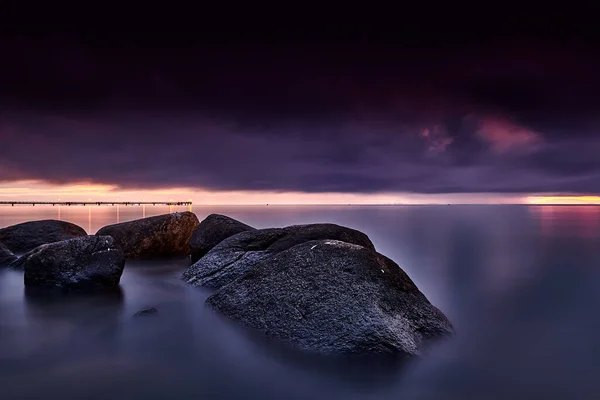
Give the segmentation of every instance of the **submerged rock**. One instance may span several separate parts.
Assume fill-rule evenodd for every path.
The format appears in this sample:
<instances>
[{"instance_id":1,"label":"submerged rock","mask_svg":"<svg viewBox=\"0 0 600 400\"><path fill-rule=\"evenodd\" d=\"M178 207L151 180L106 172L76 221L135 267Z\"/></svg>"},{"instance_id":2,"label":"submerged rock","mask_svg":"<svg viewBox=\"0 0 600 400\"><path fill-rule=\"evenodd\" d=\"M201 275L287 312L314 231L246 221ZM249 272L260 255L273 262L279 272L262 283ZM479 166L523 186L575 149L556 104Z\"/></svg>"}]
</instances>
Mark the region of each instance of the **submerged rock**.
<instances>
[{"instance_id":1,"label":"submerged rock","mask_svg":"<svg viewBox=\"0 0 600 400\"><path fill-rule=\"evenodd\" d=\"M155 308L146 308L148 309L143 309L139 311L134 314L134 317L148 316L157 314L158 312L159 311Z\"/></svg>"},{"instance_id":2,"label":"submerged rock","mask_svg":"<svg viewBox=\"0 0 600 400\"><path fill-rule=\"evenodd\" d=\"M262 331L267 335L308 351L329 354L356 354L385 353L409 357L421 355L430 342L452 335L454 331L452 325L443 313L429 302L408 276L396 263L369 247L336 240L319 240L305 242L265 257L243 276L216 291L205 302L220 313L248 327Z\"/></svg>"},{"instance_id":3,"label":"submerged rock","mask_svg":"<svg viewBox=\"0 0 600 400\"><path fill-rule=\"evenodd\" d=\"M87 235L86 231L82 228L74 224L68 222L55 220L40 220L38 221L32 221L19 224L0 229L0 241L14 253L24 253L44 244L57 242Z\"/></svg>"},{"instance_id":4,"label":"submerged rock","mask_svg":"<svg viewBox=\"0 0 600 400\"><path fill-rule=\"evenodd\" d=\"M3 267L8 265L15 261L17 258L4 244L0 242L0 267Z\"/></svg>"},{"instance_id":5,"label":"submerged rock","mask_svg":"<svg viewBox=\"0 0 600 400\"><path fill-rule=\"evenodd\" d=\"M191 249L191 258L192 264L196 262L221 241L238 233L256 229L252 227L234 219L220 214L211 214L202 220L191 236L189 244Z\"/></svg>"},{"instance_id":6,"label":"submerged rock","mask_svg":"<svg viewBox=\"0 0 600 400\"><path fill-rule=\"evenodd\" d=\"M66 290L104 290L117 288L126 262L122 251L116 244L114 239L109 236L85 236L59 242L42 245L24 255L9 266L18 269L24 269L24 282L26 287L33 288L58 288Z\"/></svg>"},{"instance_id":7,"label":"submerged rock","mask_svg":"<svg viewBox=\"0 0 600 400\"><path fill-rule=\"evenodd\" d=\"M302 243L313 240L326 239L337 240L362 246L373 251L374 247L367 235L356 230L334 224L310 224L308 225L297 225L284 228L273 228L247 231L239 233L222 241L182 274L182 279L195 286L202 286L217 288L227 284L249 272L258 263L268 257Z\"/></svg>"},{"instance_id":8,"label":"submerged rock","mask_svg":"<svg viewBox=\"0 0 600 400\"><path fill-rule=\"evenodd\" d=\"M95 235L113 237L118 245L122 248L126 258L131 259L141 259L164 258L190 255L189 239L199 222L195 214L191 212L168 214L150 217L103 227Z\"/></svg>"}]
</instances>

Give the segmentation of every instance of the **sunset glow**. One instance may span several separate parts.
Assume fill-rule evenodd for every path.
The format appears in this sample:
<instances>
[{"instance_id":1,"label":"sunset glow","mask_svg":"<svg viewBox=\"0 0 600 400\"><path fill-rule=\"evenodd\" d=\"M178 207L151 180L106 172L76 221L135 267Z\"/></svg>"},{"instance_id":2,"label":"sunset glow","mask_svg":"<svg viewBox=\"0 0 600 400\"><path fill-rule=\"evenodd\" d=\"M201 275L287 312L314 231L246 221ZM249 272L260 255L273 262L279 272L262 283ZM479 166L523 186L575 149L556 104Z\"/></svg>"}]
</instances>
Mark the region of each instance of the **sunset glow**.
<instances>
[{"instance_id":1,"label":"sunset glow","mask_svg":"<svg viewBox=\"0 0 600 400\"><path fill-rule=\"evenodd\" d=\"M57 185L42 181L31 180L0 183L0 201L188 201L192 198L195 205L243 205L280 204L284 205L305 204L402 204L410 205L433 204L600 204L600 197L587 196L579 197L519 195L484 193L424 194L395 192L381 193L314 193L283 191L214 191L191 188L126 189L113 185L78 182L65 185ZM578 199L579 203L575 202L571 199Z\"/></svg>"},{"instance_id":2,"label":"sunset glow","mask_svg":"<svg viewBox=\"0 0 600 400\"><path fill-rule=\"evenodd\" d=\"M528 197L526 201L530 204L596 204L600 205L600 196L536 196L534 197Z\"/></svg>"}]
</instances>

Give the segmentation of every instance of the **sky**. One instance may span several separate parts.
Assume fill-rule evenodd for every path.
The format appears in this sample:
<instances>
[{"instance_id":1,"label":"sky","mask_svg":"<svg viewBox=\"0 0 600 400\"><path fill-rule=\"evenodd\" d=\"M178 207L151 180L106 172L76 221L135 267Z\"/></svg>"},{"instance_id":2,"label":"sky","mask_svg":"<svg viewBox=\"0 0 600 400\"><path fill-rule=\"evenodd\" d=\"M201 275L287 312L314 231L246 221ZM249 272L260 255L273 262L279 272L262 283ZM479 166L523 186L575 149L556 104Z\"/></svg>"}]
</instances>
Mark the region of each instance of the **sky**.
<instances>
[{"instance_id":1,"label":"sky","mask_svg":"<svg viewBox=\"0 0 600 400\"><path fill-rule=\"evenodd\" d=\"M328 203L524 203L600 202L600 54L592 41L572 35L548 37L517 34L489 38L476 30L485 25L475 25L469 35L450 35L446 25L417 22L410 27L420 30L421 36L391 29L377 37L346 30L338 38L261 37L243 34L231 39L194 35L192 31L158 31L130 23L124 31L107 25L101 30L29 33L26 29L0 32L0 200L87 200L189 200L199 204Z\"/></svg>"}]
</instances>

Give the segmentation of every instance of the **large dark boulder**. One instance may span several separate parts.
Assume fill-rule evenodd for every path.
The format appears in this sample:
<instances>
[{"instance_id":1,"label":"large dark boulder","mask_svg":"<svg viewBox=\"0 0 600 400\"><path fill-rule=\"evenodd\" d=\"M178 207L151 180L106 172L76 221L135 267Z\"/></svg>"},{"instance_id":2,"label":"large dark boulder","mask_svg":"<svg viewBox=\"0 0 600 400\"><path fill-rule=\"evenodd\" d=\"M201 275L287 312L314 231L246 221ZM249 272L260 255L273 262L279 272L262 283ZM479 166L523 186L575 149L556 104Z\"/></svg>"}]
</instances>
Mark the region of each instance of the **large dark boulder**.
<instances>
[{"instance_id":1,"label":"large dark boulder","mask_svg":"<svg viewBox=\"0 0 600 400\"><path fill-rule=\"evenodd\" d=\"M174 213L150 217L103 227L95 234L101 236L112 236L124 252L126 259L147 259L185 256L190 254L189 239L199 222L195 214L191 212Z\"/></svg>"},{"instance_id":2,"label":"large dark boulder","mask_svg":"<svg viewBox=\"0 0 600 400\"><path fill-rule=\"evenodd\" d=\"M229 283L250 271L256 264L265 258L277 253L288 249L298 244L313 240L328 239L337 240L362 246L369 249L374 250L373 244L365 234L356 230L334 224L309 224L291 226L284 228L273 228L247 231L239 233L226 239L221 242L183 273L182 279L195 286L202 286L217 288Z\"/></svg>"},{"instance_id":3,"label":"large dark boulder","mask_svg":"<svg viewBox=\"0 0 600 400\"><path fill-rule=\"evenodd\" d=\"M46 289L57 288L65 290L107 290L116 288L119 284L125 263L124 255L111 236L85 236L58 242L42 245L24 255L10 265L13 269L24 269L24 283L27 288L42 288Z\"/></svg>"},{"instance_id":4,"label":"large dark boulder","mask_svg":"<svg viewBox=\"0 0 600 400\"><path fill-rule=\"evenodd\" d=\"M190 238L191 258L192 263L196 262L221 241L238 233L256 229L252 227L234 219L220 214L211 214L202 221L195 230Z\"/></svg>"},{"instance_id":5,"label":"large dark boulder","mask_svg":"<svg viewBox=\"0 0 600 400\"><path fill-rule=\"evenodd\" d=\"M15 261L17 258L4 244L0 242L0 267L3 267L8 265Z\"/></svg>"},{"instance_id":6,"label":"large dark boulder","mask_svg":"<svg viewBox=\"0 0 600 400\"><path fill-rule=\"evenodd\" d=\"M268 336L311 352L330 354L378 354L385 353L407 358L422 355L429 343L453 334L454 330L451 323L442 312L431 304L402 269L391 260L367 247L336 240L318 240L303 243L262 259L245 275L215 291L206 301L211 308L243 325L263 332Z\"/></svg>"},{"instance_id":7,"label":"large dark boulder","mask_svg":"<svg viewBox=\"0 0 600 400\"><path fill-rule=\"evenodd\" d=\"M0 229L0 241L14 253L23 253L31 250L43 244L57 242L87 235L86 231L82 228L74 224L68 222L55 220L41 220L37 221L32 221L19 224Z\"/></svg>"}]
</instances>

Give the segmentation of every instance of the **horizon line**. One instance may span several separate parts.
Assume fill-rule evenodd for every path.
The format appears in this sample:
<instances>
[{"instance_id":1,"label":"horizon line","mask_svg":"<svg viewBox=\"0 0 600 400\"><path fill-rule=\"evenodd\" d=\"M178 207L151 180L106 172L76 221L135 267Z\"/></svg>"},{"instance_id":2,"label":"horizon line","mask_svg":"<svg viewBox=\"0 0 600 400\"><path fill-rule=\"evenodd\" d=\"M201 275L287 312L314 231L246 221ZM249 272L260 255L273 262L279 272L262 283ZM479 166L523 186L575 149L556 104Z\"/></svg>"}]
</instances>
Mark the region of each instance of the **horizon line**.
<instances>
[{"instance_id":1,"label":"horizon line","mask_svg":"<svg viewBox=\"0 0 600 400\"><path fill-rule=\"evenodd\" d=\"M63 202L59 201L55 202L41 201L0 201L0 205L9 206L29 206L36 205L59 206L63 205L100 206L104 205L109 206L123 205L128 206L143 206L147 205L156 206L174 206L178 207L195 206L204 207L227 206L444 206L471 205L475 206L486 205L513 205L536 206L600 206L600 203L501 203L503 202L495 203L393 203L219 203L209 204L185 202L165 202L157 201L155 202L141 201L114 202L110 201L77 201Z\"/></svg>"}]
</instances>

